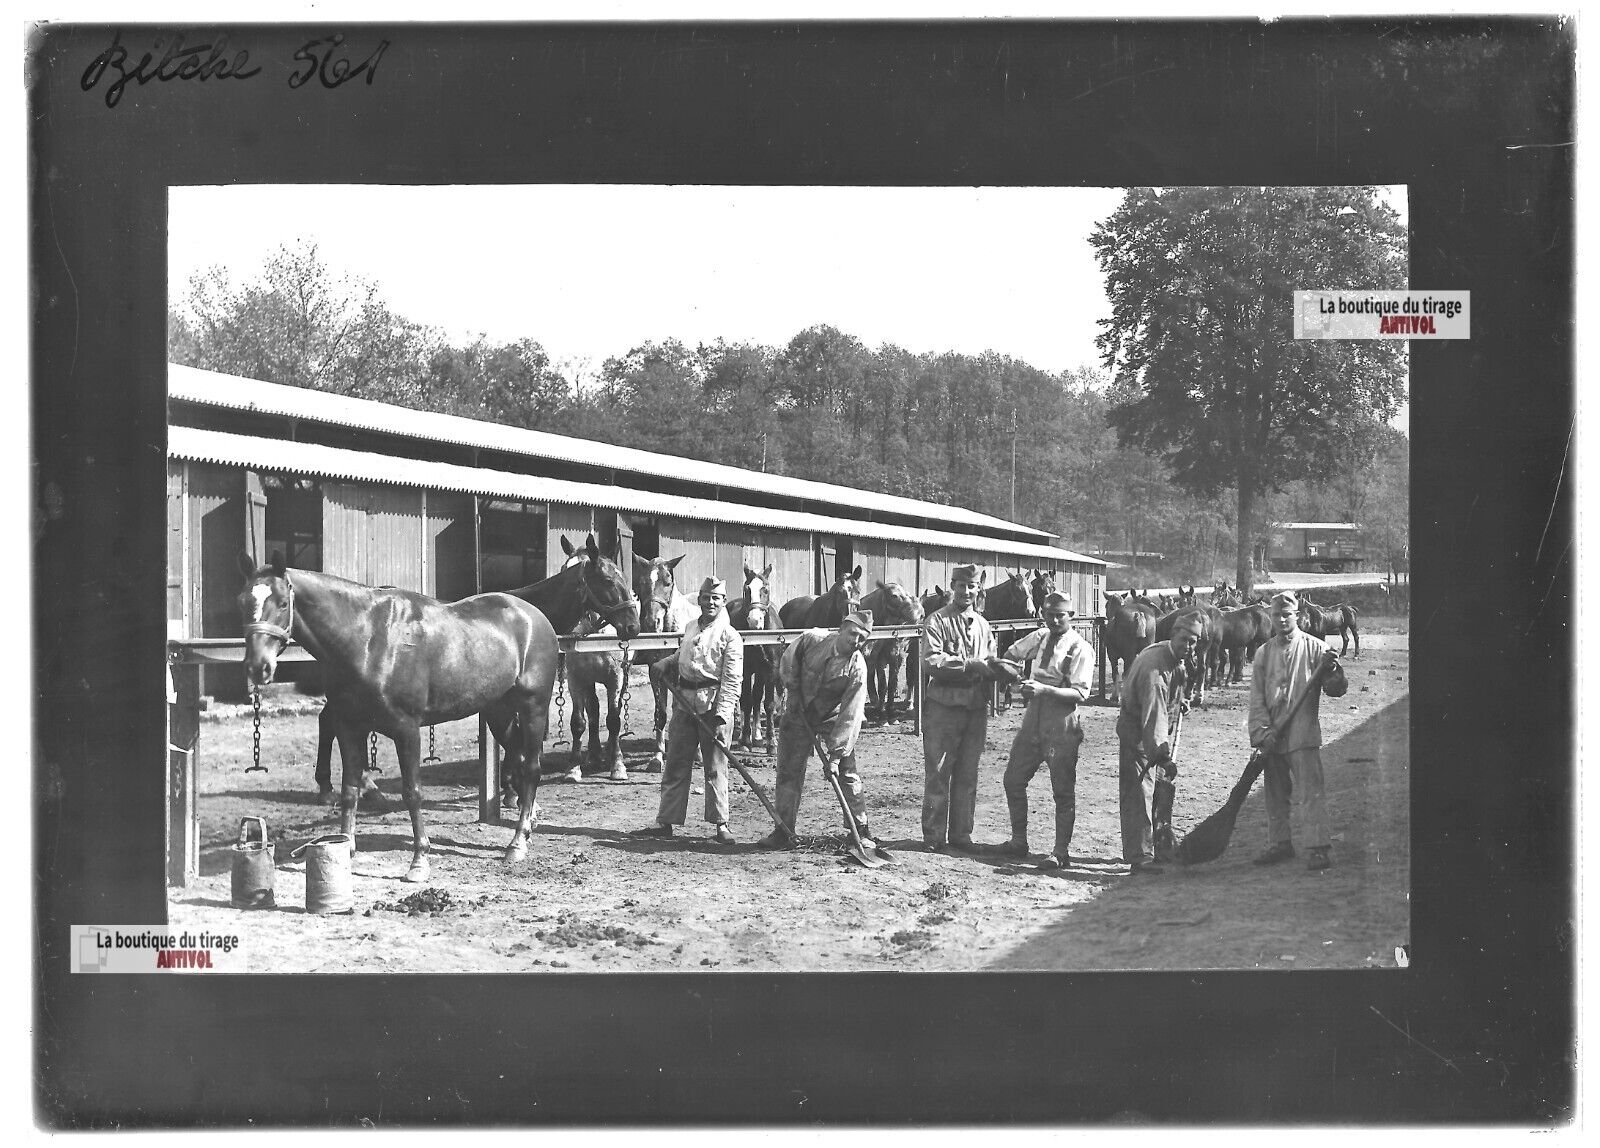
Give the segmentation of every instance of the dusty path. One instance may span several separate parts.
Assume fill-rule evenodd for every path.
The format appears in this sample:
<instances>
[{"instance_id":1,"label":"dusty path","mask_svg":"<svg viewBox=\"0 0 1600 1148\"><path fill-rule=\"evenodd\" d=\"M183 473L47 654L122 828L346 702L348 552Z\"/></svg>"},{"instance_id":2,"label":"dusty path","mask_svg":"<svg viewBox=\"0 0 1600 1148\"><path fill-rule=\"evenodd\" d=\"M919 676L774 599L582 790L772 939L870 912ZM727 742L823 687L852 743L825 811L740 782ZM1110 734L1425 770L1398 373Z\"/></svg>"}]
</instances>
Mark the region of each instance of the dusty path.
<instances>
[{"instance_id":1,"label":"dusty path","mask_svg":"<svg viewBox=\"0 0 1600 1148\"><path fill-rule=\"evenodd\" d=\"M860 749L872 821L899 864L870 872L840 860L837 805L815 770L809 779L799 830L810 842L800 853L770 854L749 845L770 827L759 801L734 777L732 808L738 846L715 846L693 797L686 831L670 842L637 840L626 833L655 819L658 775L541 786L542 820L526 863L507 867L500 859L511 825L477 823L475 720L438 728L440 762L423 769L425 815L434 846L432 879L423 889L400 881L409 859L410 823L403 809L361 816L353 917L304 914L304 869L288 850L332 826L335 813L316 804L311 776L317 722L310 712L264 719L263 752L271 773L249 773L250 721L241 715L203 723L201 747L202 878L170 900L172 925L223 926L243 936L252 971L416 971L923 970L1274 967L1357 967L1387 963L1407 935L1408 846L1407 643L1402 626L1364 635L1362 659L1347 661L1351 694L1322 703L1335 838L1333 871L1312 875L1297 863L1261 871L1248 863L1266 836L1258 791L1244 807L1230 852L1208 866L1137 879L1113 863L1046 875L997 857L941 856L917 851L922 783L920 745L907 722L868 729ZM1249 757L1243 731L1245 688L1219 690L1186 720L1175 822L1180 835L1219 806ZM1086 740L1080 762L1075 853L1112 862L1119 853L1114 708L1085 707ZM279 841L278 910L246 914L229 906L229 844L244 814L262 815ZM977 839L998 843L1009 831L1001 775L1020 709L993 717L978 790ZM1041 773L1031 792L1031 838L1037 847L1052 839L1049 788ZM382 788L397 793L392 747L384 742ZM749 754L754 776L771 792L771 759ZM626 744L631 765L648 757L643 737ZM635 707L635 733L648 722Z\"/></svg>"}]
</instances>

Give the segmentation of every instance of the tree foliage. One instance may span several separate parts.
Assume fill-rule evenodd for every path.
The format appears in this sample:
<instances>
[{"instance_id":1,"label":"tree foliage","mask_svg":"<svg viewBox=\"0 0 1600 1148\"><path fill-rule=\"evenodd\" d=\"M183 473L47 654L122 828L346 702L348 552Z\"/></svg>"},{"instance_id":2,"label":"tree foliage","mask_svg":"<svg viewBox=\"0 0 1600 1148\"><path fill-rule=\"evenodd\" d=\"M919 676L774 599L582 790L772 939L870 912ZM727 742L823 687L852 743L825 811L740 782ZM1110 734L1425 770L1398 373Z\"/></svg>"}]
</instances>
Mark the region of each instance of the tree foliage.
<instances>
[{"instance_id":1,"label":"tree foliage","mask_svg":"<svg viewBox=\"0 0 1600 1148\"><path fill-rule=\"evenodd\" d=\"M277 252L254 280L236 288L221 271L198 277L169 316L169 355L175 362L485 420L962 506L1050 531L1069 549L1162 552L1172 579L1206 583L1237 537L1227 491L1188 491L1171 484L1163 458L1121 440L1109 416L1142 396L1133 375L1109 376L1093 366L1055 375L999 353L916 352L890 344L870 349L854 336L829 326L808 327L780 348L722 341L691 347L673 339L640 344L601 363L556 363L533 337L502 343L480 336L460 345L392 314L371 284L330 272L305 245ZM1348 494L1349 512L1376 516L1378 505L1404 508L1403 439L1386 445L1374 464L1370 428L1347 437L1337 455L1338 481L1318 486L1289 482L1286 491Z\"/></svg>"},{"instance_id":2,"label":"tree foliage","mask_svg":"<svg viewBox=\"0 0 1600 1148\"><path fill-rule=\"evenodd\" d=\"M1232 487L1238 501L1237 580L1251 585L1248 540L1254 530L1256 496L1309 476L1330 474L1352 459L1371 460L1378 428L1396 413L1404 392L1402 345L1378 340L1295 340L1292 331L1292 292L1297 289L1399 289L1405 286L1404 228L1371 188L1135 188L1091 236L1113 309L1097 342L1105 364L1115 374L1115 404L1109 416L1121 443L1163 458L1175 483L1198 497L1212 498Z\"/></svg>"}]
</instances>

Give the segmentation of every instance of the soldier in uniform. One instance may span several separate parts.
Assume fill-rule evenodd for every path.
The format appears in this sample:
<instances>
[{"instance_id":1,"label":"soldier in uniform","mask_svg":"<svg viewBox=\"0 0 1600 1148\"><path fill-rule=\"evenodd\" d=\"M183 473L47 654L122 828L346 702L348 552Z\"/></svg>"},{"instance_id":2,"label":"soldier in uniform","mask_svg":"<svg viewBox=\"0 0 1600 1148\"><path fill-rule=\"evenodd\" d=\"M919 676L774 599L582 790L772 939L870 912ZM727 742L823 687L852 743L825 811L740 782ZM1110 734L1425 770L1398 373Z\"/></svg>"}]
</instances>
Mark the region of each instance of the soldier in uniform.
<instances>
[{"instance_id":1,"label":"soldier in uniform","mask_svg":"<svg viewBox=\"0 0 1600 1148\"><path fill-rule=\"evenodd\" d=\"M1197 612L1178 616L1167 641L1153 643L1138 654L1125 674L1117 726L1119 741L1119 797L1123 858L1135 872L1162 872L1156 861L1172 861L1171 802L1155 807L1157 769L1174 779L1178 771L1172 752L1172 713L1181 703L1185 663L1192 657L1204 626L1204 616ZM1153 839L1163 847L1158 856Z\"/></svg>"},{"instance_id":2,"label":"soldier in uniform","mask_svg":"<svg viewBox=\"0 0 1600 1148\"><path fill-rule=\"evenodd\" d=\"M951 601L928 616L922 634L923 663L928 679L924 698L922 729L925 766L925 790L922 808L922 834L925 848L941 852L953 849L972 853L978 771L987 728L989 686L996 649L992 628L975 607L982 581L975 565L967 564L951 568Z\"/></svg>"},{"instance_id":3,"label":"soldier in uniform","mask_svg":"<svg viewBox=\"0 0 1600 1148\"><path fill-rule=\"evenodd\" d=\"M1019 687L1027 707L1013 742L1003 780L1011 822L1011 837L998 851L1012 856L1029 857L1027 787L1042 764L1047 765L1055 807L1054 849L1040 867L1057 868L1070 864L1069 849L1074 827L1076 770L1083 734L1077 708L1089 695L1095 655L1093 647L1072 630L1070 600L1063 593L1051 592L1044 600L1042 614L1045 625L1010 646L1003 660L1020 668L1032 661L1033 669Z\"/></svg>"},{"instance_id":4,"label":"soldier in uniform","mask_svg":"<svg viewBox=\"0 0 1600 1148\"><path fill-rule=\"evenodd\" d=\"M813 731L827 754L822 767L828 775L836 771L862 838L871 839L854 748L864 716L867 693L867 671L862 651L872 631L872 614L864 610L847 614L837 631L820 628L806 630L785 651L779 665L779 677L787 693L784 712L780 723L776 764L776 808L780 823L758 844L767 848L792 848L795 842L789 831L796 829L805 772L814 749Z\"/></svg>"},{"instance_id":5,"label":"soldier in uniform","mask_svg":"<svg viewBox=\"0 0 1600 1148\"><path fill-rule=\"evenodd\" d=\"M714 827L717 842L731 845L735 840L728 826L728 779L725 757L716 748L729 746L734 710L739 705L743 665L742 641L726 613L726 582L709 576L699 590L700 616L687 626L676 656L666 669L667 680L677 687L682 699L674 707L668 731L657 823L633 833L642 837L668 837L685 821L697 749L704 765L704 817ZM714 736L702 730L696 716L714 731Z\"/></svg>"}]
</instances>

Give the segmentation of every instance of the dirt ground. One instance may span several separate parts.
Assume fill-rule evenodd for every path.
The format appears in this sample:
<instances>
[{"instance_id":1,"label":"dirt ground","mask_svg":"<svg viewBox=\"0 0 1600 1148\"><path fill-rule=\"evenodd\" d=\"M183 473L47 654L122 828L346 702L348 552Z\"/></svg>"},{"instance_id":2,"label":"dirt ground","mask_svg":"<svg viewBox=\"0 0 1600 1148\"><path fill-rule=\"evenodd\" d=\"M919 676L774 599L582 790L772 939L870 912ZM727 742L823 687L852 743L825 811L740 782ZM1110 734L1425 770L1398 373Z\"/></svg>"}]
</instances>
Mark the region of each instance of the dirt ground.
<instances>
[{"instance_id":1,"label":"dirt ground","mask_svg":"<svg viewBox=\"0 0 1600 1148\"><path fill-rule=\"evenodd\" d=\"M1335 867L1312 874L1300 860L1262 869L1249 861L1267 842L1260 784L1246 803L1227 853L1213 863L1134 877L1120 863L1114 707L1085 706L1073 850L1087 863L1051 874L1003 857L929 854L920 848L921 750L908 720L865 730L858 750L872 825L898 863L869 871L843 858L837 805L813 764L797 829L807 843L799 852L769 853L753 845L771 826L759 800L735 774L731 781L733 846L717 846L693 796L689 824L671 841L633 839L627 831L654 823L660 774L646 773L649 697L641 683L633 697L628 781L595 776L563 785L548 771L538 794L542 813L526 863L507 865L500 859L513 823L478 824L476 719L437 728L439 763L423 766L424 817L433 844L431 879L422 887L402 881L410 856L410 820L400 804L393 746L380 742L381 788L392 798L388 812L360 814L352 916L306 914L304 862L289 858L294 846L337 827L337 811L317 804L312 774L317 722L309 698L262 722L262 754L269 773L248 773L252 733L248 711L206 715L200 741L201 878L170 895L170 925L238 933L252 972L598 972L665 971L1336 968L1390 967L1409 936L1409 661L1406 623L1374 619L1360 658L1346 659L1350 693L1321 703ZM1250 755L1244 729L1246 686L1217 690L1184 722L1174 826L1179 836L1221 806ZM263 816L277 845L275 910L245 912L230 907L231 844L242 815ZM975 839L998 844L1010 831L1000 776L1022 711L1017 706L992 717L980 776ZM1030 841L1038 849L1054 839L1048 781L1042 770L1030 790ZM771 794L772 759L743 752L756 780ZM547 767L565 761L563 744L546 754Z\"/></svg>"}]
</instances>

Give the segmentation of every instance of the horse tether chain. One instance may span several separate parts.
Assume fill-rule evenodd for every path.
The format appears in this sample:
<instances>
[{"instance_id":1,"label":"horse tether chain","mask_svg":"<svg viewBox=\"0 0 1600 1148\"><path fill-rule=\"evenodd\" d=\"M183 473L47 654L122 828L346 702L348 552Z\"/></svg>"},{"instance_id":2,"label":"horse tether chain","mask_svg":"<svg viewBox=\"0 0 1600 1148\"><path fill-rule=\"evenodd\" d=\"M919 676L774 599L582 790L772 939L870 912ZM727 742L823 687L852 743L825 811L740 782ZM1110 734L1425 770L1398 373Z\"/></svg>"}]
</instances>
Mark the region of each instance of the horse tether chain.
<instances>
[{"instance_id":1,"label":"horse tether chain","mask_svg":"<svg viewBox=\"0 0 1600 1148\"><path fill-rule=\"evenodd\" d=\"M619 636L620 647L622 659L620 708L621 706L621 725L618 738L620 751L620 744L623 739L630 735L629 708L631 665L631 659L629 649L629 639Z\"/></svg>"},{"instance_id":2,"label":"horse tether chain","mask_svg":"<svg viewBox=\"0 0 1600 1148\"><path fill-rule=\"evenodd\" d=\"M429 736L429 749L428 756L423 759L423 763L429 763L438 762L442 760L437 754L436 749L436 727L431 725L428 730Z\"/></svg>"},{"instance_id":3,"label":"horse tether chain","mask_svg":"<svg viewBox=\"0 0 1600 1148\"><path fill-rule=\"evenodd\" d=\"M253 708L254 712L253 727L253 764L244 771L251 772L257 771L270 772L260 761L261 726L261 699L260 690L253 690Z\"/></svg>"}]
</instances>

